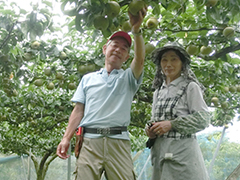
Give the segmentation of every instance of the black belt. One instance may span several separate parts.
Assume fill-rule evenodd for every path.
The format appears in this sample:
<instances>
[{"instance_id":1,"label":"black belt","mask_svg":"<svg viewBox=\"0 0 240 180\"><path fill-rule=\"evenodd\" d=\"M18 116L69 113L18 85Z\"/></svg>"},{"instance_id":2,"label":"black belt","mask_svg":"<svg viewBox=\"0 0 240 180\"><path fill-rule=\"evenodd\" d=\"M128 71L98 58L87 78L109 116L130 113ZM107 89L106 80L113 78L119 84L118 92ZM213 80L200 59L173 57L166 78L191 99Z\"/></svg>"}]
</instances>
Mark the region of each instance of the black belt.
<instances>
[{"instance_id":1,"label":"black belt","mask_svg":"<svg viewBox=\"0 0 240 180\"><path fill-rule=\"evenodd\" d=\"M123 126L119 127L115 127L101 128L88 128L84 127L84 133L91 133L95 134L108 135L118 134L122 134L123 131L127 131L127 126Z\"/></svg>"}]
</instances>

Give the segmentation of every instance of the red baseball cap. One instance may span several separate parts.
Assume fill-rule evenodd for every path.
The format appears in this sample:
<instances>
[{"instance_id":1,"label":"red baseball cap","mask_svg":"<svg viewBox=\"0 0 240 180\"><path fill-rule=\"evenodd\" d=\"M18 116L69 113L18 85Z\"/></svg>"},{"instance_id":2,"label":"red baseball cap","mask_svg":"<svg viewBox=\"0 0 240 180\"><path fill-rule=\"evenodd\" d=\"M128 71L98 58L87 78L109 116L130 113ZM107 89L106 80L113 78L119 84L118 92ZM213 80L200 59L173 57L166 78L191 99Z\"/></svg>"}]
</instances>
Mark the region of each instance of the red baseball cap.
<instances>
[{"instance_id":1,"label":"red baseball cap","mask_svg":"<svg viewBox=\"0 0 240 180\"><path fill-rule=\"evenodd\" d=\"M117 31L119 32L114 32L116 33L112 34L112 36L108 39L111 40L115 37L121 37L125 39L128 43L129 47L131 47L131 42L132 42L131 38L129 34L123 31Z\"/></svg>"}]
</instances>

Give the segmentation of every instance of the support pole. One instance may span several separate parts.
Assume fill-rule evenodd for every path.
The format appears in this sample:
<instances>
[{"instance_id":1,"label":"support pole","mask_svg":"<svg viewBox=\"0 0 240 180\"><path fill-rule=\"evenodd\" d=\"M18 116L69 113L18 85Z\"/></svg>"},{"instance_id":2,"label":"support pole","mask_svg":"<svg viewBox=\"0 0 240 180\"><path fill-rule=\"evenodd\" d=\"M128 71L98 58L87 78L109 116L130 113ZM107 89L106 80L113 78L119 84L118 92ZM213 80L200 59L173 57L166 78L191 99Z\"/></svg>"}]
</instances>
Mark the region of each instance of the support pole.
<instances>
[{"instance_id":1,"label":"support pole","mask_svg":"<svg viewBox=\"0 0 240 180\"><path fill-rule=\"evenodd\" d=\"M30 167L31 159L31 147L29 151L28 162L28 180L31 180L31 165Z\"/></svg>"},{"instance_id":2,"label":"support pole","mask_svg":"<svg viewBox=\"0 0 240 180\"><path fill-rule=\"evenodd\" d=\"M149 155L140 173L137 179L138 180L140 180L141 177L146 168L147 165L151 157L151 154L149 154Z\"/></svg>"},{"instance_id":3,"label":"support pole","mask_svg":"<svg viewBox=\"0 0 240 180\"><path fill-rule=\"evenodd\" d=\"M226 126L224 126L221 136L220 140L218 142L216 150L212 160L210 164L208 172L210 177L211 177L212 172L215 160L220 149L220 146L223 140L224 134L225 134Z\"/></svg>"},{"instance_id":4,"label":"support pole","mask_svg":"<svg viewBox=\"0 0 240 180\"><path fill-rule=\"evenodd\" d=\"M68 151L68 155L69 153L70 155L68 159L68 169L67 180L70 180L71 178L71 141L70 144Z\"/></svg>"}]
</instances>

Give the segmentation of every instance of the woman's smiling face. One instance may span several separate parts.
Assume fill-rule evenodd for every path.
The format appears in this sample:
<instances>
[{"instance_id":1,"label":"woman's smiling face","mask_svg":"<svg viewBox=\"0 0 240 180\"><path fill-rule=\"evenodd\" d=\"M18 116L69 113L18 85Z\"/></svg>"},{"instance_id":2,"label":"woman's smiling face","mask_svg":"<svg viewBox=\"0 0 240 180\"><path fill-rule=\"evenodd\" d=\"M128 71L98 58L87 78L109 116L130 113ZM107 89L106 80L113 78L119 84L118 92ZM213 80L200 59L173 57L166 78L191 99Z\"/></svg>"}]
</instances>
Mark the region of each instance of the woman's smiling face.
<instances>
[{"instance_id":1,"label":"woman's smiling face","mask_svg":"<svg viewBox=\"0 0 240 180\"><path fill-rule=\"evenodd\" d=\"M170 82L176 79L181 76L182 66L183 66L182 62L180 58L176 53L174 50L167 50L162 56L160 60L161 68L166 77L166 78L170 80Z\"/></svg>"}]
</instances>

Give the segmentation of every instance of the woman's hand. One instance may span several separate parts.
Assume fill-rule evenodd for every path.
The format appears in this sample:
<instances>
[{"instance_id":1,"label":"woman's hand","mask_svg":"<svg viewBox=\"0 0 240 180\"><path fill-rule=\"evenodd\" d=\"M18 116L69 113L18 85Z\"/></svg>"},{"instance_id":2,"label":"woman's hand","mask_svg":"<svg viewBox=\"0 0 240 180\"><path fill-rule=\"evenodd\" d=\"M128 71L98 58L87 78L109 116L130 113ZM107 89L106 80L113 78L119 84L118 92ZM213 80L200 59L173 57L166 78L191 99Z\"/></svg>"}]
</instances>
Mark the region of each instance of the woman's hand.
<instances>
[{"instance_id":1,"label":"woman's hand","mask_svg":"<svg viewBox=\"0 0 240 180\"><path fill-rule=\"evenodd\" d=\"M171 130L172 126L170 121L159 121L161 122L156 122L152 123L152 125L149 130L151 133L151 134L154 133L156 135L162 135L170 130Z\"/></svg>"},{"instance_id":2,"label":"woman's hand","mask_svg":"<svg viewBox=\"0 0 240 180\"><path fill-rule=\"evenodd\" d=\"M145 131L147 135L150 139L153 139L157 137L156 133L154 133L151 129L150 131L151 127L152 126L146 125L145 130Z\"/></svg>"}]
</instances>

